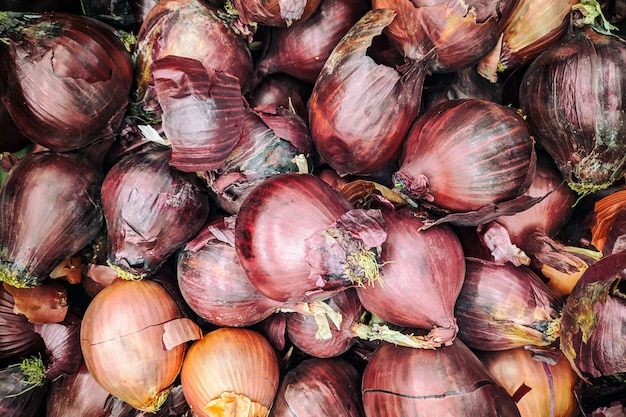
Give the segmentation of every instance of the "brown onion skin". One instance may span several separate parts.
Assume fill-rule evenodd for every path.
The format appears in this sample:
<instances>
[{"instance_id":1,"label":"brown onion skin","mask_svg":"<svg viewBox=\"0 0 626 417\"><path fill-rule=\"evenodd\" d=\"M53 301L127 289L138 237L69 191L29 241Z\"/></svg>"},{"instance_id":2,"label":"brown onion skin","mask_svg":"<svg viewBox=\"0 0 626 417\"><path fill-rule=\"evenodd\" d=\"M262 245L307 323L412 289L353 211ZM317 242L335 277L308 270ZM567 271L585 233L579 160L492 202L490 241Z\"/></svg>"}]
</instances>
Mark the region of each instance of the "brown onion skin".
<instances>
[{"instance_id":1,"label":"brown onion skin","mask_svg":"<svg viewBox=\"0 0 626 417\"><path fill-rule=\"evenodd\" d=\"M30 154L20 160L11 170L0 191L0 207L3 214L0 218L0 274L4 282L17 287L31 287L42 282L55 267L91 242L101 230L103 223L103 215L100 205L100 190L103 179L102 171L90 161L75 154L43 151Z\"/></svg>"},{"instance_id":2,"label":"brown onion skin","mask_svg":"<svg viewBox=\"0 0 626 417\"><path fill-rule=\"evenodd\" d=\"M33 326L23 314L18 314L13 311L15 304L14 299L10 292L5 289L4 286L0 286L0 361L11 360L12 358L23 357L41 350L44 346L41 338L35 331Z\"/></svg>"},{"instance_id":3,"label":"brown onion skin","mask_svg":"<svg viewBox=\"0 0 626 417\"><path fill-rule=\"evenodd\" d=\"M354 417L363 417L364 413L360 396L360 384L361 374L353 365L344 359L338 358L320 359L315 357L303 360L283 376L272 408L268 417L322 417L331 416Z\"/></svg>"},{"instance_id":4,"label":"brown onion skin","mask_svg":"<svg viewBox=\"0 0 626 417\"><path fill-rule=\"evenodd\" d=\"M431 50L435 51L434 57L428 58L430 70L437 73L453 72L476 63L494 47L498 38L498 23L503 12L512 2L508 0L474 1L434 1L376 0L372 2L372 8L390 8L398 13L396 19L384 30L393 44L408 58L414 60L421 60L428 56Z\"/></svg>"},{"instance_id":5,"label":"brown onion skin","mask_svg":"<svg viewBox=\"0 0 626 417\"><path fill-rule=\"evenodd\" d=\"M314 233L330 225L353 206L334 189L312 174L285 173L269 178L255 188L244 201L237 216L235 228L235 246L239 260L249 280L261 294L278 301L310 301L315 298L326 298L330 295L323 291L307 296L310 291L320 290L315 281L308 278L310 268L305 258L306 253L305 240Z\"/></svg>"},{"instance_id":6,"label":"brown onion skin","mask_svg":"<svg viewBox=\"0 0 626 417\"><path fill-rule=\"evenodd\" d=\"M626 290L624 284L626 276L626 252L619 252L605 256L586 270L574 287L563 308L561 327L560 348L579 375L587 381L591 378L596 378L621 374L622 378L626 371L626 353L623 341L626 319Z\"/></svg>"},{"instance_id":7,"label":"brown onion skin","mask_svg":"<svg viewBox=\"0 0 626 417\"><path fill-rule=\"evenodd\" d=\"M255 71L258 77L264 77L269 74L288 74L306 83L314 84L323 66L333 49L347 32L371 7L370 2L359 0L322 0L318 8L311 17L303 21L295 23L287 28L276 28L271 30L268 49L255 64Z\"/></svg>"},{"instance_id":8,"label":"brown onion skin","mask_svg":"<svg viewBox=\"0 0 626 417\"><path fill-rule=\"evenodd\" d=\"M200 417L209 417L217 415L204 410L210 401L218 398L224 393L232 393L244 396L269 410L277 392L279 381L279 368L277 356L269 342L258 332L248 329L223 327L205 334L203 338L193 343L187 353L181 372L181 383L185 397L194 412ZM253 416L261 416L267 414L249 414Z\"/></svg>"},{"instance_id":9,"label":"brown onion skin","mask_svg":"<svg viewBox=\"0 0 626 417\"><path fill-rule=\"evenodd\" d=\"M426 71L424 62L409 62L402 66L399 71L394 68L378 64L366 54L374 39L382 34L383 29L393 21L397 13L389 9L369 10L342 38L326 61L317 79L308 103L308 117L312 138L321 159L343 176L350 174L359 175L375 175L393 166L401 150L405 136L418 114Z\"/></svg>"},{"instance_id":10,"label":"brown onion skin","mask_svg":"<svg viewBox=\"0 0 626 417\"><path fill-rule=\"evenodd\" d=\"M415 199L428 202L441 209L453 212L468 212L491 204L510 200L523 194L529 186L534 175L535 152L533 139L524 120L512 109L487 100L470 98L450 100L434 106L420 116L407 135L399 161L400 168L393 174L393 182L407 195Z\"/></svg>"},{"instance_id":11,"label":"brown onion skin","mask_svg":"<svg viewBox=\"0 0 626 417\"><path fill-rule=\"evenodd\" d=\"M352 329L352 324L360 322L364 309L354 289L350 287L344 291L338 292L325 301L333 310L341 314L342 320L339 329L329 321L331 337L325 340L320 340L316 337L318 326L313 316L296 313L286 314L286 332L289 339L295 346L308 355L318 358L333 358L345 353L355 344L357 336Z\"/></svg>"},{"instance_id":12,"label":"brown onion skin","mask_svg":"<svg viewBox=\"0 0 626 417\"><path fill-rule=\"evenodd\" d=\"M15 41L11 39L1 53L9 61L10 73L7 86L7 95L2 99L15 123L24 135L34 142L54 151L63 152L78 149L116 133L121 124L126 107L133 77L130 54L110 26L98 20L77 14L55 13L42 13L27 21L26 28Z\"/></svg>"},{"instance_id":13,"label":"brown onion skin","mask_svg":"<svg viewBox=\"0 0 626 417\"><path fill-rule=\"evenodd\" d=\"M108 263L116 268L117 273L125 276L146 277L157 271L165 261L179 249L200 230L208 218L210 207L208 193L199 178L193 173L181 172L169 165L170 149L161 148L129 155L121 160L109 170L102 184L102 205L107 227L108 243Z\"/></svg>"},{"instance_id":14,"label":"brown onion skin","mask_svg":"<svg viewBox=\"0 0 626 417\"><path fill-rule=\"evenodd\" d=\"M626 40L614 35L602 35L588 26L566 37L535 58L525 72L520 88L520 104L538 144L546 150L555 161L563 176L574 190L583 195L608 187L617 179L623 176L625 165L626 144L620 138L626 137L626 101L623 97L626 83L626 73L622 70L626 64Z\"/></svg>"},{"instance_id":15,"label":"brown onion skin","mask_svg":"<svg viewBox=\"0 0 626 417\"><path fill-rule=\"evenodd\" d=\"M499 264L468 258L464 283L455 306L455 315L459 327L458 338L471 348L486 351L503 350L526 346L551 346L558 333L553 335L551 326L558 322L562 306L562 300L550 291L537 275L525 266L515 267L512 263Z\"/></svg>"},{"instance_id":16,"label":"brown onion skin","mask_svg":"<svg viewBox=\"0 0 626 417\"><path fill-rule=\"evenodd\" d=\"M370 417L385 415L390 416L416 417L425 415L454 416L516 417L520 415L514 401L503 388L495 382L484 366L472 351L458 339L452 345L433 350L409 348L386 343L381 344L372 356L365 367L361 389L365 416Z\"/></svg>"},{"instance_id":17,"label":"brown onion skin","mask_svg":"<svg viewBox=\"0 0 626 417\"><path fill-rule=\"evenodd\" d=\"M465 264L464 253L458 238L448 225L441 225L420 231L424 224L410 208L391 210L382 210L388 236L383 244L381 257L385 262L381 270L382 285L357 288L358 297L366 310L376 315L385 321L396 325L429 330L434 327L444 328L451 333L448 342L453 340L457 330L454 315L454 306L465 276Z\"/></svg>"},{"instance_id":18,"label":"brown onion skin","mask_svg":"<svg viewBox=\"0 0 626 417\"><path fill-rule=\"evenodd\" d=\"M246 92L252 80L253 72L252 56L243 38L238 35L217 16L218 8L210 3L193 0L161 0L150 9L137 34L135 75L137 86L134 96L146 107L151 109L153 105L154 93L151 89L151 79L152 63L158 59L169 55L173 55L201 60L207 69L219 70L238 77L242 92Z\"/></svg>"},{"instance_id":19,"label":"brown onion skin","mask_svg":"<svg viewBox=\"0 0 626 417\"><path fill-rule=\"evenodd\" d=\"M248 280L239 262L233 242L227 242L217 238L213 233L211 227L224 228L224 218L216 218L177 254L177 279L180 290L188 305L201 317L211 323L223 327L243 327L255 324L268 317L282 307L284 303L270 299L259 293Z\"/></svg>"},{"instance_id":20,"label":"brown onion skin","mask_svg":"<svg viewBox=\"0 0 626 417\"><path fill-rule=\"evenodd\" d=\"M285 27L301 21L305 21L316 11L320 4L321 0L305 0L304 3L300 1L260 0L232 0L233 6L237 10L239 17L244 24L253 24L255 23L267 26Z\"/></svg>"},{"instance_id":21,"label":"brown onion skin","mask_svg":"<svg viewBox=\"0 0 626 417\"><path fill-rule=\"evenodd\" d=\"M81 324L80 345L87 368L96 381L111 394L123 400L138 409L155 412L167 397L169 389L179 374L186 349L186 344L180 344L168 350L163 341L164 327L167 323L182 317L180 310L171 296L161 285L152 280L143 280L133 281L118 279L98 293L92 300L86 310Z\"/></svg>"}]
</instances>

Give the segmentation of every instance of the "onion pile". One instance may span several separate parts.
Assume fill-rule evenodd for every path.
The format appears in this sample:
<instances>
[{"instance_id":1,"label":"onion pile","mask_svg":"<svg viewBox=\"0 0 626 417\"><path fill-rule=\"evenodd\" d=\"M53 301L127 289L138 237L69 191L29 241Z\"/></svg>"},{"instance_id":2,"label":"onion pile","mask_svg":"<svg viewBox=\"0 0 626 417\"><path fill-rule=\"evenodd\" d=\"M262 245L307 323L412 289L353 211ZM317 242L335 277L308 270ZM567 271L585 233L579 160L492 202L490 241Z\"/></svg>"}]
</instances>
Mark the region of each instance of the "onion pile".
<instances>
[{"instance_id":1,"label":"onion pile","mask_svg":"<svg viewBox=\"0 0 626 417\"><path fill-rule=\"evenodd\" d=\"M270 0L139 0L83 1L80 8L61 0L37 2L0 1L0 221L0 414L27 416L162 417L401 416L586 417L616 416L626 408L625 294L626 252L625 68L626 17L624 1L448 0Z\"/></svg>"}]
</instances>

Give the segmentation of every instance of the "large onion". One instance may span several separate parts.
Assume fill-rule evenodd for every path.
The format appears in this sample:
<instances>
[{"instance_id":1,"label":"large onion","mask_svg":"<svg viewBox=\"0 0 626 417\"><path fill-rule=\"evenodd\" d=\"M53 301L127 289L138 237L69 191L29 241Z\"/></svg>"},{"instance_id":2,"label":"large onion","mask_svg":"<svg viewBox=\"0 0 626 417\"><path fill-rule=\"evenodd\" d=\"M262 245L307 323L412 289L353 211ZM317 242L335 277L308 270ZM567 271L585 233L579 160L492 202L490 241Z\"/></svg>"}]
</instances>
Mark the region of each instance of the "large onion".
<instances>
[{"instance_id":1,"label":"large onion","mask_svg":"<svg viewBox=\"0 0 626 417\"><path fill-rule=\"evenodd\" d=\"M173 298L160 284L151 280L130 281L118 279L97 294L86 309L81 327L81 348L87 368L96 381L107 391L138 409L150 412L157 412L166 399L172 385L179 374L186 349L185 341L201 337L198 326L190 320L183 317Z\"/></svg>"},{"instance_id":2,"label":"large onion","mask_svg":"<svg viewBox=\"0 0 626 417\"><path fill-rule=\"evenodd\" d=\"M0 36L4 41L0 53L10 66L6 96L2 99L15 123L27 137L47 148L57 151L66 151L80 148L115 134L120 126L127 103L132 81L132 68L130 54L110 26L98 20L77 14L52 13L36 14L7 14L0 16Z\"/></svg>"},{"instance_id":3,"label":"large onion","mask_svg":"<svg viewBox=\"0 0 626 417\"><path fill-rule=\"evenodd\" d=\"M374 285L379 278L379 268L377 258L377 248L385 237L377 213L360 210L352 210L352 205L338 192L318 177L311 174L286 173L271 177L257 186L244 201L237 216L235 228L235 245L239 260L248 278L258 291L268 297L280 301L308 301L327 298L334 292L356 285Z\"/></svg>"},{"instance_id":4,"label":"large onion","mask_svg":"<svg viewBox=\"0 0 626 417\"><path fill-rule=\"evenodd\" d=\"M433 350L415 349L384 343L374 353L365 367L362 384L362 397L366 417L383 416L392 416L415 417L428 415L437 416L463 416L508 417L520 416L514 401L504 389L496 383L475 354L457 339L452 345Z\"/></svg>"},{"instance_id":5,"label":"large onion","mask_svg":"<svg viewBox=\"0 0 626 417\"><path fill-rule=\"evenodd\" d=\"M537 141L552 157L571 188L582 195L606 188L623 175L626 168L626 144L623 139L626 135L626 101L625 97L626 73L622 70L626 65L626 41L618 36L598 33L591 26L586 26L545 51L530 64L524 75L520 89L520 103L531 129Z\"/></svg>"},{"instance_id":6,"label":"large onion","mask_svg":"<svg viewBox=\"0 0 626 417\"><path fill-rule=\"evenodd\" d=\"M405 194L414 199L428 202L441 209L454 212L465 212L479 209L485 206L513 199L523 194L530 185L534 176L534 163L535 155L534 144L523 118L512 109L490 101L479 99L455 99L440 104L431 108L418 119L407 136L401 156L399 170L393 174L395 184Z\"/></svg>"},{"instance_id":7,"label":"large onion","mask_svg":"<svg viewBox=\"0 0 626 417\"><path fill-rule=\"evenodd\" d=\"M181 372L181 381L185 397L194 412L200 417L233 417L237 416L266 417L274 400L279 385L279 369L277 356L269 342L260 334L252 330L224 327L205 334L203 338L192 344L185 358Z\"/></svg>"}]
</instances>

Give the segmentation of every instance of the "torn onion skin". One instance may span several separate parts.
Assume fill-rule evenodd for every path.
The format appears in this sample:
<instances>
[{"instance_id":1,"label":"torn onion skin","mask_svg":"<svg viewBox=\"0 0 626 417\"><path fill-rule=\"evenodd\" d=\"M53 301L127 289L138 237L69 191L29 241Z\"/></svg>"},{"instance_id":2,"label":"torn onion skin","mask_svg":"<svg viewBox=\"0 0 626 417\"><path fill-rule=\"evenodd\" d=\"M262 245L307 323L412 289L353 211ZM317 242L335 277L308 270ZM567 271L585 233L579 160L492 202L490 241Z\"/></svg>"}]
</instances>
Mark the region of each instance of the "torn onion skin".
<instances>
[{"instance_id":1,"label":"torn onion skin","mask_svg":"<svg viewBox=\"0 0 626 417\"><path fill-rule=\"evenodd\" d=\"M520 413L512 397L496 382L473 352L458 339L451 345L434 350L409 348L386 343L381 344L371 357L364 369L361 392L366 417L372 417L384 415L391 416L415 417L427 415L505 417L519 417Z\"/></svg>"}]
</instances>

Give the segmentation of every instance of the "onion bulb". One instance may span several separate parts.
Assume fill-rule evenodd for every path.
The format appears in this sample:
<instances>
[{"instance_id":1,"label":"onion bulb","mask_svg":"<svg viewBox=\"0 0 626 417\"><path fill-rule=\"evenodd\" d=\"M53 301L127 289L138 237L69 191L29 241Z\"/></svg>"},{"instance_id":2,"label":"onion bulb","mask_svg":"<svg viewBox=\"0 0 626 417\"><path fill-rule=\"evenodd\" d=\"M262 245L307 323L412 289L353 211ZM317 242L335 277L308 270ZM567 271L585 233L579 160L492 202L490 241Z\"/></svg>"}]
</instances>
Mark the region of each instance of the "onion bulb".
<instances>
[{"instance_id":1,"label":"onion bulb","mask_svg":"<svg viewBox=\"0 0 626 417\"><path fill-rule=\"evenodd\" d=\"M192 320L183 317L173 298L160 284L152 280L133 281L118 279L98 293L88 305L83 318L80 331L80 344L85 363L93 378L109 393L138 409L148 412L158 411L167 398L170 389L179 374L187 347L185 342L201 337L200 330Z\"/></svg>"},{"instance_id":2,"label":"onion bulb","mask_svg":"<svg viewBox=\"0 0 626 417\"><path fill-rule=\"evenodd\" d=\"M249 25L259 24L269 26L288 27L300 21L305 21L316 11L320 4L321 0L305 0L301 1L285 0L231 0L234 7L242 23Z\"/></svg>"},{"instance_id":3,"label":"onion bulb","mask_svg":"<svg viewBox=\"0 0 626 417\"><path fill-rule=\"evenodd\" d=\"M198 417L266 417L273 402L279 385L279 368L278 359L271 345L261 334L249 329L223 327L205 334L202 338L191 345L183 363L180 377L184 395L191 408Z\"/></svg>"}]
</instances>

